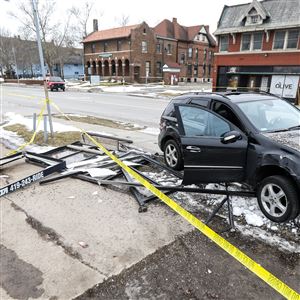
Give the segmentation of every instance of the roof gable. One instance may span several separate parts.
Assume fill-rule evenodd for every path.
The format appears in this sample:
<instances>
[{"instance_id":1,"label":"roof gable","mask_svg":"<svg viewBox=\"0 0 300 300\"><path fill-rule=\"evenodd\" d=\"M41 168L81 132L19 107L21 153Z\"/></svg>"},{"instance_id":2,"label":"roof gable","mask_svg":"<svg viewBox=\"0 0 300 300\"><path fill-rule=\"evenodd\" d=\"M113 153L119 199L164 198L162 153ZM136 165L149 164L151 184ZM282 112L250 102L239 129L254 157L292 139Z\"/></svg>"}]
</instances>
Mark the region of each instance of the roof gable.
<instances>
[{"instance_id":1,"label":"roof gable","mask_svg":"<svg viewBox=\"0 0 300 300\"><path fill-rule=\"evenodd\" d=\"M253 0L251 4L246 8L240 20L241 23L247 16L248 16L254 13L252 12L257 12L258 16L259 14L263 21L264 20L268 17L270 17L270 15L261 3L256 0Z\"/></svg>"},{"instance_id":2,"label":"roof gable","mask_svg":"<svg viewBox=\"0 0 300 300\"><path fill-rule=\"evenodd\" d=\"M157 36L169 38L178 40L183 41L194 41L196 36L201 32L202 34L206 35L207 38L209 42L212 46L215 46L215 41L211 34L209 32L209 28L208 26L200 25L192 26L188 27L180 25L174 17L173 22L172 22L166 19L161 22L156 26L154 27L154 31Z\"/></svg>"},{"instance_id":3,"label":"roof gable","mask_svg":"<svg viewBox=\"0 0 300 300\"><path fill-rule=\"evenodd\" d=\"M251 3L229 6L224 6L223 10L218 23L218 27L214 34L217 35L229 33L258 30L270 30L276 28L285 28L300 27L300 21L299 15L300 7L300 0L264 0L259 2L255 0ZM258 24L246 24L245 17L254 9L263 18L262 22Z\"/></svg>"}]
</instances>

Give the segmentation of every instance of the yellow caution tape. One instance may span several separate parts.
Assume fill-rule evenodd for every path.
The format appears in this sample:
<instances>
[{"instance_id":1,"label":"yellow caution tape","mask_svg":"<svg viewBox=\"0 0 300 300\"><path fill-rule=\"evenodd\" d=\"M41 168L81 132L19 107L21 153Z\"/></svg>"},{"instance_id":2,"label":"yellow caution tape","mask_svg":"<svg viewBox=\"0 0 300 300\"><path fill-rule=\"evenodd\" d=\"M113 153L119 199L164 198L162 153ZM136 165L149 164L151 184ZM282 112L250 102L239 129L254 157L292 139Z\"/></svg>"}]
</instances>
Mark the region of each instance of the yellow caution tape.
<instances>
[{"instance_id":1,"label":"yellow caution tape","mask_svg":"<svg viewBox=\"0 0 300 300\"><path fill-rule=\"evenodd\" d=\"M293 300L300 300L300 294L291 288L244 253L214 231L166 195L150 183L120 160L109 151L101 144L98 142L83 129L79 128L90 140L92 142L115 162L123 169L166 204L185 219L192 225L200 231L243 265L268 284L285 298ZM65 117L69 120L72 121L70 117L63 113L57 105L51 101L49 102Z\"/></svg>"},{"instance_id":2,"label":"yellow caution tape","mask_svg":"<svg viewBox=\"0 0 300 300\"><path fill-rule=\"evenodd\" d=\"M47 100L45 100L38 117L36 129L32 135L30 140L27 142L19 146L16 150L11 151L6 155L8 156L16 153L20 151L26 147L27 146L33 143L35 139L41 120L42 120L45 109L46 108Z\"/></svg>"}]
</instances>

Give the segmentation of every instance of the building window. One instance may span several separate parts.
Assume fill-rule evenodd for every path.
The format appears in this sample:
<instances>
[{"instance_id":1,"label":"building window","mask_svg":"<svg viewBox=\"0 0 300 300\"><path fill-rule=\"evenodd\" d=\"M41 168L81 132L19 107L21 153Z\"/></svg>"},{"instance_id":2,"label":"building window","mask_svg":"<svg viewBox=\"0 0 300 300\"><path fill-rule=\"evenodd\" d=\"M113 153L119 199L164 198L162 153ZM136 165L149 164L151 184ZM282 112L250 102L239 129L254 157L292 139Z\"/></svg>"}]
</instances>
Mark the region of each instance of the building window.
<instances>
[{"instance_id":1,"label":"building window","mask_svg":"<svg viewBox=\"0 0 300 300\"><path fill-rule=\"evenodd\" d=\"M195 51L195 59L198 64L199 55L198 52L198 48L196 48Z\"/></svg>"},{"instance_id":2,"label":"building window","mask_svg":"<svg viewBox=\"0 0 300 300\"><path fill-rule=\"evenodd\" d=\"M251 34L247 33L242 35L242 38L241 51L260 50L261 50L262 46L262 42L263 34L262 32L259 32Z\"/></svg>"},{"instance_id":3,"label":"building window","mask_svg":"<svg viewBox=\"0 0 300 300\"><path fill-rule=\"evenodd\" d=\"M157 74L161 74L162 72L162 67L161 62L157 62L156 65L156 72Z\"/></svg>"},{"instance_id":4,"label":"building window","mask_svg":"<svg viewBox=\"0 0 300 300\"><path fill-rule=\"evenodd\" d=\"M188 58L192 58L193 56L193 50L190 46L190 48L188 48Z\"/></svg>"},{"instance_id":5,"label":"building window","mask_svg":"<svg viewBox=\"0 0 300 300\"><path fill-rule=\"evenodd\" d=\"M206 61L207 57L207 49L204 49L204 61Z\"/></svg>"},{"instance_id":6,"label":"building window","mask_svg":"<svg viewBox=\"0 0 300 300\"><path fill-rule=\"evenodd\" d=\"M253 40L252 47L253 50L261 50L262 46L263 33L261 32L257 32L259 33L254 33L252 37Z\"/></svg>"},{"instance_id":7,"label":"building window","mask_svg":"<svg viewBox=\"0 0 300 300\"><path fill-rule=\"evenodd\" d=\"M144 27L143 32L143 34L146 34L146 29Z\"/></svg>"},{"instance_id":8,"label":"building window","mask_svg":"<svg viewBox=\"0 0 300 300\"><path fill-rule=\"evenodd\" d=\"M117 41L117 51L120 51L122 47L122 41Z\"/></svg>"},{"instance_id":9,"label":"building window","mask_svg":"<svg viewBox=\"0 0 300 300\"><path fill-rule=\"evenodd\" d=\"M287 48L289 49L293 49L297 48L298 44L299 35L299 31L297 30L289 30L288 33Z\"/></svg>"},{"instance_id":10,"label":"building window","mask_svg":"<svg viewBox=\"0 0 300 300\"><path fill-rule=\"evenodd\" d=\"M156 45L156 51L157 53L161 53L161 44L159 43L157 44Z\"/></svg>"},{"instance_id":11,"label":"building window","mask_svg":"<svg viewBox=\"0 0 300 300\"><path fill-rule=\"evenodd\" d=\"M172 45L171 44L167 44L167 54L172 54Z\"/></svg>"},{"instance_id":12,"label":"building window","mask_svg":"<svg viewBox=\"0 0 300 300\"><path fill-rule=\"evenodd\" d=\"M103 47L103 51L106 52L107 52L107 48L108 46L107 42L104 42Z\"/></svg>"},{"instance_id":13,"label":"building window","mask_svg":"<svg viewBox=\"0 0 300 300\"><path fill-rule=\"evenodd\" d=\"M146 77L149 77L151 74L151 65L150 61L146 61L145 65L146 73Z\"/></svg>"},{"instance_id":14,"label":"building window","mask_svg":"<svg viewBox=\"0 0 300 300\"><path fill-rule=\"evenodd\" d=\"M276 31L275 34L274 40L273 49L277 50L280 49L297 49L299 36L299 30L295 29L291 30L285 31Z\"/></svg>"},{"instance_id":15,"label":"building window","mask_svg":"<svg viewBox=\"0 0 300 300\"><path fill-rule=\"evenodd\" d=\"M251 23L254 24L258 23L259 19L259 16L257 15L252 15L251 18Z\"/></svg>"},{"instance_id":16,"label":"building window","mask_svg":"<svg viewBox=\"0 0 300 300\"><path fill-rule=\"evenodd\" d=\"M228 51L228 46L229 40L228 35L223 35L225 36L220 36L220 51Z\"/></svg>"},{"instance_id":17,"label":"building window","mask_svg":"<svg viewBox=\"0 0 300 300\"><path fill-rule=\"evenodd\" d=\"M185 54L183 53L181 53L180 58L180 63L183 64L185 63Z\"/></svg>"},{"instance_id":18,"label":"building window","mask_svg":"<svg viewBox=\"0 0 300 300\"><path fill-rule=\"evenodd\" d=\"M192 76L192 66L193 65L189 64L188 64L187 68L188 66L187 70L188 76Z\"/></svg>"},{"instance_id":19,"label":"building window","mask_svg":"<svg viewBox=\"0 0 300 300\"><path fill-rule=\"evenodd\" d=\"M91 45L91 52L94 53L95 53L96 49L96 46L93 42Z\"/></svg>"},{"instance_id":20,"label":"building window","mask_svg":"<svg viewBox=\"0 0 300 300\"><path fill-rule=\"evenodd\" d=\"M251 34L243 34L242 37L242 45L241 50L244 51L250 50L251 38Z\"/></svg>"},{"instance_id":21,"label":"building window","mask_svg":"<svg viewBox=\"0 0 300 300\"><path fill-rule=\"evenodd\" d=\"M275 33L274 44L273 49L284 49L285 37L286 32L284 31L276 31Z\"/></svg>"},{"instance_id":22,"label":"building window","mask_svg":"<svg viewBox=\"0 0 300 300\"><path fill-rule=\"evenodd\" d=\"M208 68L208 77L211 77L211 65L209 63Z\"/></svg>"},{"instance_id":23,"label":"building window","mask_svg":"<svg viewBox=\"0 0 300 300\"><path fill-rule=\"evenodd\" d=\"M142 53L147 53L148 52L147 43L146 41L142 41L142 46L141 44L142 48Z\"/></svg>"}]
</instances>

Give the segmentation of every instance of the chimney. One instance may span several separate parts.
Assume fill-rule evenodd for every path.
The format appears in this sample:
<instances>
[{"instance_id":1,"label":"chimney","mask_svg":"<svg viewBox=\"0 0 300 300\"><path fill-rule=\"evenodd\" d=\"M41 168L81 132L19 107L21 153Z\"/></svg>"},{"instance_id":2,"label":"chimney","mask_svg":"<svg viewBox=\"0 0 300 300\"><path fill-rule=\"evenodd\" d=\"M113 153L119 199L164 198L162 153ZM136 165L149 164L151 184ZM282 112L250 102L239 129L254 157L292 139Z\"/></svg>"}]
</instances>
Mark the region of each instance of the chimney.
<instances>
[{"instance_id":1,"label":"chimney","mask_svg":"<svg viewBox=\"0 0 300 300\"><path fill-rule=\"evenodd\" d=\"M98 31L98 20L97 19L93 19L93 32Z\"/></svg>"},{"instance_id":2,"label":"chimney","mask_svg":"<svg viewBox=\"0 0 300 300\"><path fill-rule=\"evenodd\" d=\"M175 23L177 23L177 18L173 18L173 23L177 24Z\"/></svg>"}]
</instances>

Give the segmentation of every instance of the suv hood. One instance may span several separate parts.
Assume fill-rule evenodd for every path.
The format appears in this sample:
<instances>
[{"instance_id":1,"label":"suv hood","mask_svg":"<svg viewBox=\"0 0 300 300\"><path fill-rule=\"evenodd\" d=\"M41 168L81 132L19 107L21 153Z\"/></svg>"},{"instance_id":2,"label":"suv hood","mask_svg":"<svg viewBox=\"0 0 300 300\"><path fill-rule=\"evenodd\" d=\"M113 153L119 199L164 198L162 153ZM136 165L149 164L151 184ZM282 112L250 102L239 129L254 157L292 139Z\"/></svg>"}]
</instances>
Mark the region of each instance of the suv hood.
<instances>
[{"instance_id":1,"label":"suv hood","mask_svg":"<svg viewBox=\"0 0 300 300\"><path fill-rule=\"evenodd\" d=\"M272 133L264 133L265 136L271 139L280 144L284 145L300 152L300 130L296 130L292 131L288 131Z\"/></svg>"}]
</instances>

